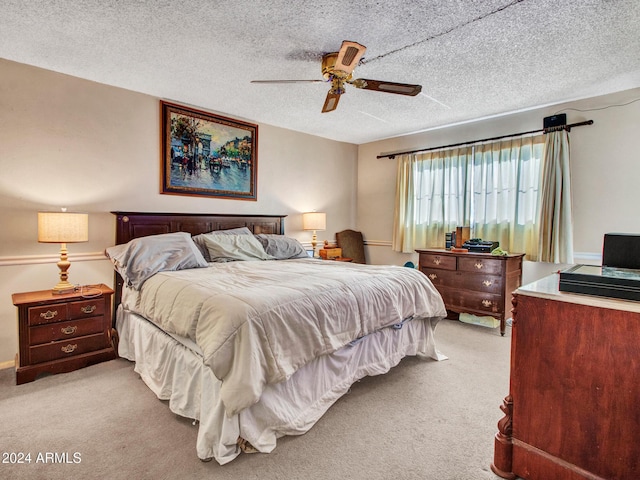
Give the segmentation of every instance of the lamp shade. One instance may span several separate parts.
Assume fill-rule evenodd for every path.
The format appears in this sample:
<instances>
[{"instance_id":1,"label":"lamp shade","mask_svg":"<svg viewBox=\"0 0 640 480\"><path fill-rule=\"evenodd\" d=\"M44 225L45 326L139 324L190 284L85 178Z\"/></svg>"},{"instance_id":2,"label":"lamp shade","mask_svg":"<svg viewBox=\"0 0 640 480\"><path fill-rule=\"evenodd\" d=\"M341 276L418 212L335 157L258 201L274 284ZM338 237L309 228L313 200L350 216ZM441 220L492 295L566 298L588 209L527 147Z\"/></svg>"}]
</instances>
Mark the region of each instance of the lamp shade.
<instances>
[{"instance_id":1,"label":"lamp shade","mask_svg":"<svg viewBox=\"0 0 640 480\"><path fill-rule=\"evenodd\" d=\"M84 242L88 241L88 214L84 213L58 212L38 212L38 242L45 243L69 243Z\"/></svg>"},{"instance_id":2,"label":"lamp shade","mask_svg":"<svg viewBox=\"0 0 640 480\"><path fill-rule=\"evenodd\" d=\"M326 213L318 212L308 212L303 214L303 229L308 230L321 231L326 229Z\"/></svg>"}]
</instances>

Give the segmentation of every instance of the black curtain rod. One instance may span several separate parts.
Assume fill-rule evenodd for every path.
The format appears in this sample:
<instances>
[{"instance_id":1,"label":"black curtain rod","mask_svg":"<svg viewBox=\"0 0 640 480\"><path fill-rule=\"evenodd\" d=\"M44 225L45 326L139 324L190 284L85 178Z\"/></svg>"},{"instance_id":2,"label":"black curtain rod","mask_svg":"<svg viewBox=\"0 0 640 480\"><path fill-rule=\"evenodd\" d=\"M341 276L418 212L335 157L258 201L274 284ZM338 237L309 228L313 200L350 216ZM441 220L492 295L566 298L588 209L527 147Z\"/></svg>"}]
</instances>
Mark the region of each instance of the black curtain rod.
<instances>
[{"instance_id":1,"label":"black curtain rod","mask_svg":"<svg viewBox=\"0 0 640 480\"><path fill-rule=\"evenodd\" d=\"M401 155L426 152L428 151L444 149L484 142L525 135L543 132L546 133L565 129L569 131L574 127L584 126L594 124L593 120L587 120L589 121L580 122L572 124L553 127L525 132L511 134L495 137L482 139L435 147L409 151L399 152L381 155L379 155L375 158L387 158L394 159L397 155Z\"/></svg>"}]
</instances>

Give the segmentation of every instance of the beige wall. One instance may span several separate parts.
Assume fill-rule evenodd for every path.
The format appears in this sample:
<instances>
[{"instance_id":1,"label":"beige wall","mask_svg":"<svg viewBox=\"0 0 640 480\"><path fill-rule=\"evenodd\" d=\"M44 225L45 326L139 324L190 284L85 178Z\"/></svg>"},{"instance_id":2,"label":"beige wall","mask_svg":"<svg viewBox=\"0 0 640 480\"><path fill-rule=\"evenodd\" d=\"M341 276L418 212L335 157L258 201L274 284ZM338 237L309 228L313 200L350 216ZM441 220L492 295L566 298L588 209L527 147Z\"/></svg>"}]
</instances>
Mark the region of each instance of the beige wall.
<instances>
[{"instance_id":1,"label":"beige wall","mask_svg":"<svg viewBox=\"0 0 640 480\"><path fill-rule=\"evenodd\" d=\"M319 233L319 239L333 238L335 231L354 227L364 231L370 262L398 264L417 259L416 255L394 253L391 249L395 179L395 160L375 158L382 153L441 145L541 128L543 117L566 111L570 123L593 119L595 125L573 129L571 133L575 248L580 263L598 263L603 234L610 231L640 232L640 217L637 213L637 191L640 178L640 159L632 142L640 124L640 102L613 108L640 97L640 89L502 117L356 146L289 131L266 125L259 125L258 202L159 195L159 99L39 69L0 59L0 308L0 366L12 360L17 350L16 316L10 293L46 289L57 283L57 246L36 243L36 211L65 207L90 213L90 242L69 245L71 261L70 280L77 284L98 283L112 284L112 269L101 253L114 242L114 217L108 212L118 210L180 212L287 214L286 233L308 244L311 235L301 230L301 212L314 209L327 211L327 231ZM524 279L526 283L558 269L558 265L526 263Z\"/></svg>"},{"instance_id":2,"label":"beige wall","mask_svg":"<svg viewBox=\"0 0 640 480\"><path fill-rule=\"evenodd\" d=\"M593 125L573 129L570 134L574 231L574 249L576 253L576 263L599 263L604 232L629 232L640 233L640 216L638 212L638 203L640 183L640 156L637 145L640 122L640 102L622 105L640 97L640 88L630 91L532 110L527 112L361 145L358 152L357 225L371 245L366 248L372 262L402 264L407 261L417 261L417 255L394 253L390 247L393 225L396 167L396 161L387 158L377 159L378 154L438 146L542 128L543 118L556 113L566 112L569 124L593 119ZM524 269L524 282L532 281L558 269L558 265L526 262Z\"/></svg>"},{"instance_id":3,"label":"beige wall","mask_svg":"<svg viewBox=\"0 0 640 480\"><path fill-rule=\"evenodd\" d=\"M355 145L328 140L266 125L259 125L257 202L159 194L160 137L159 99L7 61L0 60L0 294L0 365L13 359L17 350L16 310L11 301L11 293L49 289L58 281L57 261L59 245L37 243L36 212L65 206L72 210L89 212L90 239L87 243L69 244L71 266L70 281L77 284L104 283L112 285L112 269L101 253L114 242L115 218L109 212L118 210L133 211L278 214L288 215L285 221L286 233L306 243L310 242L310 232L302 231L301 212L311 210L327 211L327 231L318 233L319 239L333 238L336 231L355 226L356 201L357 149Z\"/></svg>"}]
</instances>

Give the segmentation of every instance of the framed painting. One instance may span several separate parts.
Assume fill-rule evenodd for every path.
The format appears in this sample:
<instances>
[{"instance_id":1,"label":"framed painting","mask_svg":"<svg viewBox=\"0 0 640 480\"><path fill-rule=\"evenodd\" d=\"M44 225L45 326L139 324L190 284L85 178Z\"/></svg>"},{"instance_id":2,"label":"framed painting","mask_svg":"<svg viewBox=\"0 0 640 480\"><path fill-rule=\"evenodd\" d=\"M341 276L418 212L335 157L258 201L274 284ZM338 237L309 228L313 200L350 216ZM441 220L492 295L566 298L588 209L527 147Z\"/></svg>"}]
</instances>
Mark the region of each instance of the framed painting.
<instances>
[{"instance_id":1,"label":"framed painting","mask_svg":"<svg viewBox=\"0 0 640 480\"><path fill-rule=\"evenodd\" d=\"M161 140L162 144L161 175L161 193L249 200L257 200L257 147L258 129L257 125L161 101Z\"/></svg>"}]
</instances>

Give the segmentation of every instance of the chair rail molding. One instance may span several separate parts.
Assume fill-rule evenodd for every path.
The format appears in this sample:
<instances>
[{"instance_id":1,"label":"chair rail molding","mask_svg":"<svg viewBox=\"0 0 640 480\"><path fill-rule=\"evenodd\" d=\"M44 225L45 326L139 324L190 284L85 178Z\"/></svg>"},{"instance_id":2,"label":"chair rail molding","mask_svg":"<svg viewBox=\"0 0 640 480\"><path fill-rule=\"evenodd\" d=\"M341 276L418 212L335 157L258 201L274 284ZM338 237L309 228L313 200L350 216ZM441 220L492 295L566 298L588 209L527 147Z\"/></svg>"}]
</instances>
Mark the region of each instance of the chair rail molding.
<instances>
[{"instance_id":1,"label":"chair rail molding","mask_svg":"<svg viewBox=\"0 0 640 480\"><path fill-rule=\"evenodd\" d=\"M53 254L49 255L34 255L8 256L0 257L0 267L5 266L12 266L57 263L60 259L59 254ZM79 262L103 260L108 260L104 253L105 252L87 252L85 253L69 254L68 257L70 262Z\"/></svg>"}]
</instances>

